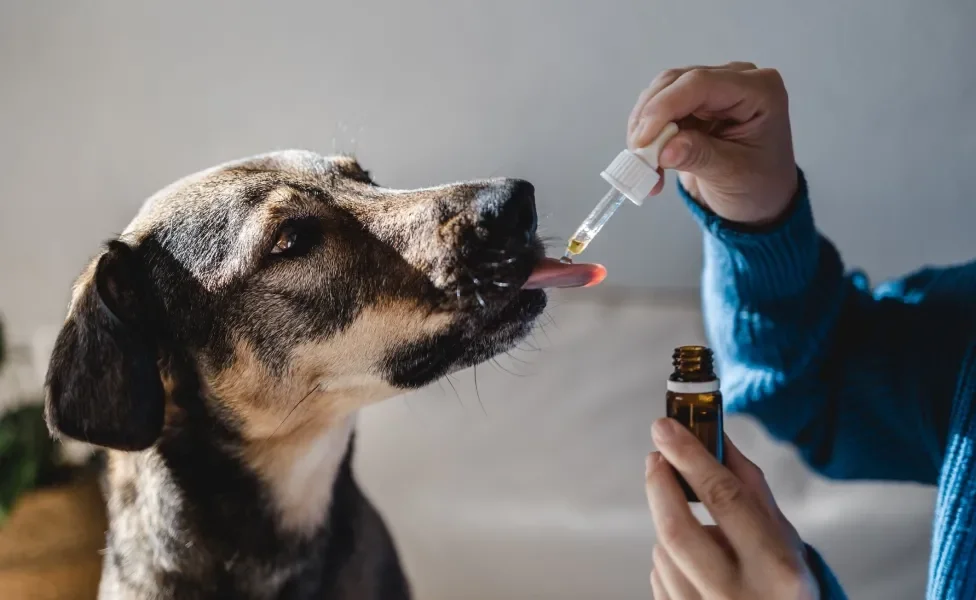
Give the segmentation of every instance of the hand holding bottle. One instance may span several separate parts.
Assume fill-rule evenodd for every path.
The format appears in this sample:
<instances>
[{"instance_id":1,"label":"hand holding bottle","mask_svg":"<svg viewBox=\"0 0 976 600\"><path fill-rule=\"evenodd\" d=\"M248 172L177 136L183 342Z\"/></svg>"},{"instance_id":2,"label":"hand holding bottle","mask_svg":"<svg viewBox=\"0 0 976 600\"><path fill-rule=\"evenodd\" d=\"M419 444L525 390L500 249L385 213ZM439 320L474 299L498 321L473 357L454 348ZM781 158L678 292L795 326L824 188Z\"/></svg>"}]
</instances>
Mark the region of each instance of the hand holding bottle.
<instances>
[{"instance_id":1,"label":"hand holding bottle","mask_svg":"<svg viewBox=\"0 0 976 600\"><path fill-rule=\"evenodd\" d=\"M723 66L700 66L667 70L658 75L638 98L628 122L628 140L631 148L640 148L648 144L670 122L677 122L682 131L665 145L660 156L660 167L678 170L682 184L695 199L724 219L742 224L761 225L773 222L784 213L797 190L798 180L793 151L786 88L780 75L776 70L758 68L752 63L733 62ZM661 183L651 193L660 193Z\"/></svg>"},{"instance_id":2,"label":"hand holding bottle","mask_svg":"<svg viewBox=\"0 0 976 600\"><path fill-rule=\"evenodd\" d=\"M729 440L725 440L726 466L721 465L692 434L673 419L660 419L651 429L658 450L647 458L646 491L658 536L651 581L655 600L692 600L718 598L733 600L763 598L783 600L818 600L819 588L805 558L806 548L796 531L779 510L759 468L746 459ZM717 522L715 526L703 526L693 514L673 472L672 467L686 480Z\"/></svg>"}]
</instances>

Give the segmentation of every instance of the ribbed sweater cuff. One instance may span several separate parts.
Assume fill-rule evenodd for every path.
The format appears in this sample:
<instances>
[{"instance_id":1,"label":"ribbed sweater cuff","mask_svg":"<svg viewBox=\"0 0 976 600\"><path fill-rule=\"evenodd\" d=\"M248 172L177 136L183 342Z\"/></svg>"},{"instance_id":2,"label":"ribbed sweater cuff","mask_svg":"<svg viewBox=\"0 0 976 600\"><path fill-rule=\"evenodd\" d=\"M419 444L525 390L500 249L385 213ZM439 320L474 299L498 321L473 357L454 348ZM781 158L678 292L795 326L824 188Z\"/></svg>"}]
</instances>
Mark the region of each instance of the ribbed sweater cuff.
<instances>
[{"instance_id":1,"label":"ribbed sweater cuff","mask_svg":"<svg viewBox=\"0 0 976 600\"><path fill-rule=\"evenodd\" d=\"M814 224L806 180L802 171L798 169L798 189L786 214L774 225L762 228L747 227L727 221L696 202L679 182L678 190L705 233L705 246L706 264L719 267L724 275L731 275L739 297L758 303L788 298L804 292L815 276L819 252L819 237Z\"/></svg>"}]
</instances>

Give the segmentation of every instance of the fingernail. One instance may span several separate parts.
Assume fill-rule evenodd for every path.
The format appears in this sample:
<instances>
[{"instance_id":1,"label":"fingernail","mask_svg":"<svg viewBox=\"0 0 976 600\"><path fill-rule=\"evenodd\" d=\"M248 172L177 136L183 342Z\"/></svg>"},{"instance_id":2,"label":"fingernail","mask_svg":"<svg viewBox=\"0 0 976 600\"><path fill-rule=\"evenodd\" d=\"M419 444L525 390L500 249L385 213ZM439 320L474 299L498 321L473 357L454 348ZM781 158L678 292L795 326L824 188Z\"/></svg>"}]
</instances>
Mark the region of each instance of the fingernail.
<instances>
[{"instance_id":1,"label":"fingernail","mask_svg":"<svg viewBox=\"0 0 976 600\"><path fill-rule=\"evenodd\" d=\"M675 168L681 166L687 158L690 151L690 140L679 138L670 142L663 148L659 157L659 163L662 168Z\"/></svg>"},{"instance_id":2,"label":"fingernail","mask_svg":"<svg viewBox=\"0 0 976 600\"><path fill-rule=\"evenodd\" d=\"M630 139L630 145L635 148L639 148L643 146L642 141L650 124L648 120L644 119L641 119L634 129Z\"/></svg>"},{"instance_id":3,"label":"fingernail","mask_svg":"<svg viewBox=\"0 0 976 600\"><path fill-rule=\"evenodd\" d=\"M663 418L656 421L652 427L652 436L656 441L666 443L671 441L677 435L677 423L673 420L669 418Z\"/></svg>"}]
</instances>

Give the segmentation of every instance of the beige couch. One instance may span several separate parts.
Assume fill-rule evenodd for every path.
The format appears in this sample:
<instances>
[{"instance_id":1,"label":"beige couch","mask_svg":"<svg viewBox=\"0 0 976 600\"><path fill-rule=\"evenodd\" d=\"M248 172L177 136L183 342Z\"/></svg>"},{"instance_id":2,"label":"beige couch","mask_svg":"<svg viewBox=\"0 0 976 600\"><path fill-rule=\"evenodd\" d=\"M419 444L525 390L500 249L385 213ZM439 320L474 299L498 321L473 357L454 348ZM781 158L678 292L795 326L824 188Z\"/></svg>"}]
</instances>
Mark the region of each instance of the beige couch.
<instances>
[{"instance_id":1,"label":"beige couch","mask_svg":"<svg viewBox=\"0 0 976 600\"><path fill-rule=\"evenodd\" d=\"M448 382L371 408L361 418L358 464L361 480L390 520L420 598L435 600L557 599L562 600L630 600L649 597L648 573L653 534L644 501L642 481L644 455L651 449L648 424L663 413L663 389L673 346L703 341L696 295L621 294L593 290L558 296L550 313L554 321L533 342L542 350L515 353L524 363L502 358L502 367L525 376L514 376L488 364L477 369L480 406L472 371L453 376L453 388ZM933 491L916 486L827 483L805 469L789 448L772 443L754 422L731 418L727 428L735 442L764 469L785 512L807 540L822 550L854 600L915 600L923 598Z\"/></svg>"}]
</instances>

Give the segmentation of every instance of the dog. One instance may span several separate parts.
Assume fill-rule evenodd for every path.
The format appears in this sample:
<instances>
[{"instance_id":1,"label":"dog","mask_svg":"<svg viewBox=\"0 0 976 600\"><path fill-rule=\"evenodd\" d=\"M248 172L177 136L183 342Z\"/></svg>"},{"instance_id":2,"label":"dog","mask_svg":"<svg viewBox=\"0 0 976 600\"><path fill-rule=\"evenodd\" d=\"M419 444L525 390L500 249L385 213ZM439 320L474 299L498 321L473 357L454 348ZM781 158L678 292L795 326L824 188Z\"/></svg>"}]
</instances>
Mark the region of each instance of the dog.
<instances>
[{"instance_id":1,"label":"dog","mask_svg":"<svg viewBox=\"0 0 976 600\"><path fill-rule=\"evenodd\" d=\"M382 188L354 159L287 150L224 164L177 181L149 198L123 233L108 243L77 280L50 362L46 384L46 418L52 433L100 447L105 455L103 482L109 520L100 594L101 599L306 598L399 600L410 598L410 588L384 521L358 487L351 467L356 410L507 351L528 334L546 306L546 294L533 274L553 267L538 236L534 188L522 180L496 179L407 191Z\"/></svg>"}]
</instances>

